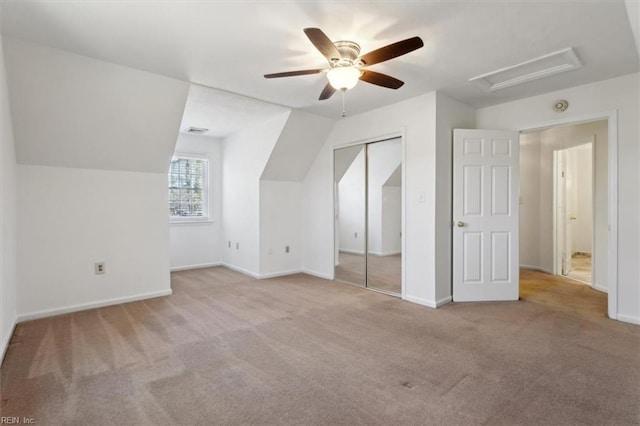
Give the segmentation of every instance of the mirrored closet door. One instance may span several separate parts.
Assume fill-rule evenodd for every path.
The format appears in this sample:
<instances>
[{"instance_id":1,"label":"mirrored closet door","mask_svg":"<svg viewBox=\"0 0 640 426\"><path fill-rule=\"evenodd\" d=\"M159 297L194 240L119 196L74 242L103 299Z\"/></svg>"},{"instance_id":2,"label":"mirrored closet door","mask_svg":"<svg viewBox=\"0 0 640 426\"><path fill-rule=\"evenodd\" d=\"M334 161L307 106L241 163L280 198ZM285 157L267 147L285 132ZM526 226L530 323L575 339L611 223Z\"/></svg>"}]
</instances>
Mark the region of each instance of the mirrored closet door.
<instances>
[{"instance_id":1,"label":"mirrored closet door","mask_svg":"<svg viewBox=\"0 0 640 426\"><path fill-rule=\"evenodd\" d=\"M396 295L401 294L402 188L402 149L400 137L388 140L352 146L334 150L335 238L335 276L337 280L359 285Z\"/></svg>"}]
</instances>

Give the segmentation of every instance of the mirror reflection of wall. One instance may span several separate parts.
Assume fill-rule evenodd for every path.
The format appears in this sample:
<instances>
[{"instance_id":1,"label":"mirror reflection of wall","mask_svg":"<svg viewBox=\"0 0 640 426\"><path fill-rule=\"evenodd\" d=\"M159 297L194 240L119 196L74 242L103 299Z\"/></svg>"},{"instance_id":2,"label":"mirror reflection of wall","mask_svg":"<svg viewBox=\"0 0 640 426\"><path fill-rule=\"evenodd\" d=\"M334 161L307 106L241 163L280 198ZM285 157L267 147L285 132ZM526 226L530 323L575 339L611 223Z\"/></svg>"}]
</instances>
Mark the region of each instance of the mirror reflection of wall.
<instances>
[{"instance_id":1,"label":"mirror reflection of wall","mask_svg":"<svg viewBox=\"0 0 640 426\"><path fill-rule=\"evenodd\" d=\"M334 168L336 233L335 237L336 259L335 279L365 286L365 246L366 242L365 227L365 145L360 145L334 150Z\"/></svg>"},{"instance_id":2,"label":"mirror reflection of wall","mask_svg":"<svg viewBox=\"0 0 640 426\"><path fill-rule=\"evenodd\" d=\"M401 140L397 139L368 144L368 231L367 286L395 293L401 293L401 199L402 153Z\"/></svg>"},{"instance_id":3,"label":"mirror reflection of wall","mask_svg":"<svg viewBox=\"0 0 640 426\"><path fill-rule=\"evenodd\" d=\"M335 252L336 260L335 279L369 287L397 295L401 293L401 227L402 149L400 137L395 139L343 148L334 150L335 222Z\"/></svg>"}]
</instances>

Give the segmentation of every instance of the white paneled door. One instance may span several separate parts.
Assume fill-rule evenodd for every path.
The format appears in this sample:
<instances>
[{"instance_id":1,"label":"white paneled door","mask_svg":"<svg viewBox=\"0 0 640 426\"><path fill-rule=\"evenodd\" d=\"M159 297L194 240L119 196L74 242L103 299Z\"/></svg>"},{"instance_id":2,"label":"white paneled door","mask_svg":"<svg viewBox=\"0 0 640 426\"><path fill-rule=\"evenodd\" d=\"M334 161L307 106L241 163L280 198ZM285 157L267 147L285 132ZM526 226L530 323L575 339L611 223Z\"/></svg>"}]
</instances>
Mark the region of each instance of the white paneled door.
<instances>
[{"instance_id":1,"label":"white paneled door","mask_svg":"<svg viewBox=\"0 0 640 426\"><path fill-rule=\"evenodd\" d=\"M519 186L519 136L517 132L505 131L454 129L453 222L453 300L457 302L470 301L517 300L519 295L519 204L518 200Z\"/></svg>"}]
</instances>

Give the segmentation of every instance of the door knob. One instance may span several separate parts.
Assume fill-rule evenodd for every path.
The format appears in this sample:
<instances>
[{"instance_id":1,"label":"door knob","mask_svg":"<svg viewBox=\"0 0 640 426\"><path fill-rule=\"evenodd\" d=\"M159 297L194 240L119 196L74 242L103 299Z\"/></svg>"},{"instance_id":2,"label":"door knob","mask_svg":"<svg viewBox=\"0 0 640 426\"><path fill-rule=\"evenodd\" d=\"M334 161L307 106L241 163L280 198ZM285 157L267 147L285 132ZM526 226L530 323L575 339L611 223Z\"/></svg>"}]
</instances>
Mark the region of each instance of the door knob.
<instances>
[{"instance_id":1,"label":"door knob","mask_svg":"<svg viewBox=\"0 0 640 426\"><path fill-rule=\"evenodd\" d=\"M458 221L457 224L458 227L464 227L465 225L465 223L461 221Z\"/></svg>"}]
</instances>

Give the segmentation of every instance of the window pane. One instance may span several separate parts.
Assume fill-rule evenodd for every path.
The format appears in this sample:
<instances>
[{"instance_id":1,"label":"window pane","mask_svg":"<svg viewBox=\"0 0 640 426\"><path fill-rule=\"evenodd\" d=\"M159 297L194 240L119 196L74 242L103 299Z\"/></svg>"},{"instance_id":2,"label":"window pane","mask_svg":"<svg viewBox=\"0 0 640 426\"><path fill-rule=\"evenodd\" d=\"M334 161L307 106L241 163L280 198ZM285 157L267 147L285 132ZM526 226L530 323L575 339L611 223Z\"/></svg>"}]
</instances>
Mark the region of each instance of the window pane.
<instances>
[{"instance_id":1,"label":"window pane","mask_svg":"<svg viewBox=\"0 0 640 426\"><path fill-rule=\"evenodd\" d=\"M207 215L207 183L206 178L208 166L207 160L190 158L174 157L171 162L168 179L169 191L169 210L170 216L177 217L202 217Z\"/></svg>"}]
</instances>

